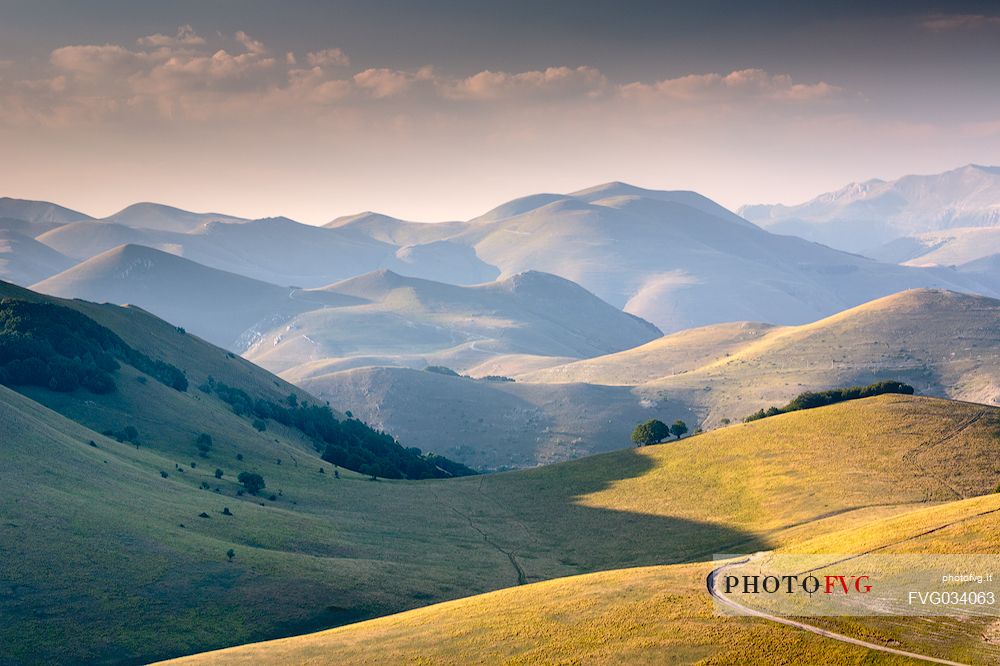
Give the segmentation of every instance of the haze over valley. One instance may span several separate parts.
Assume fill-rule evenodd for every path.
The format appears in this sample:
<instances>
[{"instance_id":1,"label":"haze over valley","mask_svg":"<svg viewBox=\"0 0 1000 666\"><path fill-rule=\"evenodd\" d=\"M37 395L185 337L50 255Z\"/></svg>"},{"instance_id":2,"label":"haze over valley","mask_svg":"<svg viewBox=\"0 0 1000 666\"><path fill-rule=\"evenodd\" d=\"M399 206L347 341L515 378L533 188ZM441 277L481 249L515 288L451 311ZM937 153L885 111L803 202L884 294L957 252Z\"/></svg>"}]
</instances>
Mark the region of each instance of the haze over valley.
<instances>
[{"instance_id":1,"label":"haze over valley","mask_svg":"<svg viewBox=\"0 0 1000 666\"><path fill-rule=\"evenodd\" d=\"M965 244L977 258L956 268L932 260L972 232L986 239L996 226L929 231L949 237L924 254L873 259L760 228L695 192L647 190L615 182L564 195L538 194L512 200L466 222L413 223L373 213L341 217L320 228L281 218L246 220L219 214L196 214L161 205L139 204L99 221L53 204L4 200L10 243L5 276L32 286L54 296L136 305L238 354L400 438L405 445L439 452L481 469L506 469L555 462L622 447L637 419L663 417L714 428L807 391L892 378L907 380L926 394L994 404L1000 403L993 331L1000 277L986 241ZM968 205L970 177L986 202L994 171L979 166L918 180L921 200L952 210ZM915 242L898 237L886 249Z\"/></svg>"}]
</instances>

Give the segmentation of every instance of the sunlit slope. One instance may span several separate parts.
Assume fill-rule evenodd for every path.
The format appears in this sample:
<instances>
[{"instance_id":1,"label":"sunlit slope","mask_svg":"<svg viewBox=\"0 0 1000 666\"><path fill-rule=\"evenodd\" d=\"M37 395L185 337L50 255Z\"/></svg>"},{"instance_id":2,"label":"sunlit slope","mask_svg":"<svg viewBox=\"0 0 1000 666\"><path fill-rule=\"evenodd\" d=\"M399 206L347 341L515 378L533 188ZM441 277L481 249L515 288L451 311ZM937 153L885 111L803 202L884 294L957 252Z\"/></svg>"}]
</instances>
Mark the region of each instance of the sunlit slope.
<instances>
[{"instance_id":1,"label":"sunlit slope","mask_svg":"<svg viewBox=\"0 0 1000 666\"><path fill-rule=\"evenodd\" d=\"M722 418L737 420L762 407L783 404L802 391L871 383L883 379L897 379L914 385L919 393L994 404L1000 401L1000 300L941 290L911 290L873 301L804 326L758 329L738 324L700 329L671 336L622 353L527 374L519 380L555 382L580 381L622 385L644 380L640 392L654 399L660 396L681 400L706 417L708 425L717 425ZM687 339L702 350L702 361L694 369L675 361L672 351L687 348ZM742 331L746 337L733 339L732 330Z\"/></svg>"},{"instance_id":2,"label":"sunlit slope","mask_svg":"<svg viewBox=\"0 0 1000 666\"><path fill-rule=\"evenodd\" d=\"M9 645L15 635L23 653L77 660L166 657L328 627L527 582L603 570L703 560L718 552L774 548L816 535L807 524L818 519L827 531L904 511L912 503L986 493L996 485L996 470L983 462L997 459L1000 409L922 398L887 396L770 418L655 447L626 450L529 471L433 482L375 482L343 471L334 479L332 467L276 429L250 435L239 430L218 438L208 460L197 457L186 438L173 445L171 436L137 448L107 440L10 391L0 391L5 424L3 482L16 501L5 505L2 546L17 562L18 592L4 598L0 640ZM268 488L262 497L238 496L234 476L243 469L263 474ZM52 632L74 637L55 646ZM91 601L96 580L100 582L98 601ZM237 553L232 563L225 561L229 547Z\"/></svg>"},{"instance_id":3,"label":"sunlit slope","mask_svg":"<svg viewBox=\"0 0 1000 666\"><path fill-rule=\"evenodd\" d=\"M579 382L614 385L638 385L671 375L693 370L740 350L747 345L779 327L768 324L745 322L735 322L690 329L671 334L634 348L613 354L518 374L517 378L522 381L544 383Z\"/></svg>"},{"instance_id":4,"label":"sunlit slope","mask_svg":"<svg viewBox=\"0 0 1000 666\"><path fill-rule=\"evenodd\" d=\"M578 495L572 511L596 510L622 512L634 520L667 517L706 522L767 536L773 545L783 542L779 531L802 523L864 507L959 499L993 491L999 474L995 460L1000 448L1000 409L971 404L905 396L882 396L772 417L749 424L721 429L673 443L599 456L545 468L482 478L482 489L518 511L522 519L543 520L545 489L557 487L568 474L579 480L604 476L603 463L620 465L626 460L633 471L603 485L602 489ZM608 537L612 543L598 551L578 552L569 541L566 552L584 559L602 556L614 560L614 548L659 536L641 530ZM685 553L692 558L698 555L698 535L692 535ZM573 522L572 512L558 519ZM632 564L650 563L637 558Z\"/></svg>"},{"instance_id":5,"label":"sunlit slope","mask_svg":"<svg viewBox=\"0 0 1000 666\"><path fill-rule=\"evenodd\" d=\"M454 601L325 632L196 656L179 663L202 664L467 663L750 664L794 663L799 664L914 664L919 662L850 645L757 618L715 616L704 582L712 564L706 563L629 569L571 577ZM793 552L852 553L879 547L885 552L995 552L1000 545L1000 496L991 495L926 507L788 546ZM961 618L815 618L807 621L843 634L913 652L973 664L995 663L1000 647L983 640L993 620Z\"/></svg>"}]
</instances>

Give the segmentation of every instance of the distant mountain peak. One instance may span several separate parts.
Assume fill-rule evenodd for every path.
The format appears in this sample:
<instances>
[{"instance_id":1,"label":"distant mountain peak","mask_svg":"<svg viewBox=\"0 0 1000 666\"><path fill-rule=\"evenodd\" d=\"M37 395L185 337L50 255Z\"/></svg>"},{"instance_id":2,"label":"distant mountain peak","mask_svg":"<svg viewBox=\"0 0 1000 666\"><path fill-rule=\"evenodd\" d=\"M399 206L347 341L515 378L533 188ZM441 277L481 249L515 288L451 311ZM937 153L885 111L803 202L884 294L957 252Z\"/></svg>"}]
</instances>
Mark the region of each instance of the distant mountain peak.
<instances>
[{"instance_id":1,"label":"distant mountain peak","mask_svg":"<svg viewBox=\"0 0 1000 666\"><path fill-rule=\"evenodd\" d=\"M507 286L510 290L515 291L526 289L530 289L542 286L555 286L563 288L583 289L578 284L560 276L547 272L536 270L527 270L516 273L498 283Z\"/></svg>"},{"instance_id":2,"label":"distant mountain peak","mask_svg":"<svg viewBox=\"0 0 1000 666\"><path fill-rule=\"evenodd\" d=\"M567 195L585 200L606 198L611 196L634 195L640 196L654 193L657 191L636 186L620 181L610 181L571 193Z\"/></svg>"},{"instance_id":3,"label":"distant mountain peak","mask_svg":"<svg viewBox=\"0 0 1000 666\"><path fill-rule=\"evenodd\" d=\"M869 252L896 239L963 227L990 227L1000 225L1000 167L969 164L936 174L907 175L894 180L873 179L850 184L797 205L748 205L739 209L742 215L776 233L798 236L852 252Z\"/></svg>"},{"instance_id":4,"label":"distant mountain peak","mask_svg":"<svg viewBox=\"0 0 1000 666\"><path fill-rule=\"evenodd\" d=\"M338 217L322 226L328 228L339 228L352 225L369 223L373 222L388 223L398 223L403 222L403 220L370 210L366 210L358 213L346 215Z\"/></svg>"}]
</instances>

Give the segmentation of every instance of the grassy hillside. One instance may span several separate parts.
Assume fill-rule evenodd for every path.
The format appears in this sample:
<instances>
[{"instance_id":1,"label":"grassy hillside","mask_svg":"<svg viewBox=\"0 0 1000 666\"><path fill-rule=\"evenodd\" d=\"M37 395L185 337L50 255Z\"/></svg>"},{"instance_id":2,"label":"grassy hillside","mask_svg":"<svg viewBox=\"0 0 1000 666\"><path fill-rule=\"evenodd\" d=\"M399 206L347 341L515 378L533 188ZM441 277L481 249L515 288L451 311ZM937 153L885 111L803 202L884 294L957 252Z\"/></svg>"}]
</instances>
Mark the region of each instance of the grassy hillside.
<instances>
[{"instance_id":1,"label":"grassy hillside","mask_svg":"<svg viewBox=\"0 0 1000 666\"><path fill-rule=\"evenodd\" d=\"M691 371L738 351L776 328L772 325L747 322L735 322L690 329L671 334L637 347L613 354L518 374L518 379L529 382L543 383L582 382L598 384L635 386L668 376Z\"/></svg>"},{"instance_id":2,"label":"grassy hillside","mask_svg":"<svg viewBox=\"0 0 1000 666\"><path fill-rule=\"evenodd\" d=\"M915 660L879 653L756 618L715 616L704 585L710 562L622 570L572 577L468 598L324 632L177 660L179 664L259 664L414 663L459 664L476 662L621 664L772 664L776 663L873 664L916 664ZM940 504L836 532L819 539L795 544L795 552L842 553L883 546L886 552L995 552L1000 545L1000 496L991 496ZM991 618L810 618L808 622L843 634L915 652L971 664L997 663L1000 645L983 639L997 622Z\"/></svg>"},{"instance_id":3,"label":"grassy hillside","mask_svg":"<svg viewBox=\"0 0 1000 666\"><path fill-rule=\"evenodd\" d=\"M198 448L198 439L211 438L223 444L243 439L322 453L323 458L358 471L393 478L422 478L471 472L451 462L402 448L392 438L333 411L314 397L281 381L265 371L140 310L47 298L12 286L0 291L14 297L3 303L2 382L100 433L131 432L128 441L182 454L197 452L204 459L210 452ZM68 384L57 376L66 369L78 377ZM25 363L43 367L25 372ZM79 385L92 387L90 391L71 390ZM129 340L142 341L142 346L129 347ZM160 366L170 374L165 382ZM74 338L73 331L87 333Z\"/></svg>"},{"instance_id":4,"label":"grassy hillside","mask_svg":"<svg viewBox=\"0 0 1000 666\"><path fill-rule=\"evenodd\" d=\"M996 485L1000 409L922 398L886 396L784 415L708 433L673 444L617 452L534 470L444 481L373 481L341 470L339 478L306 447L274 428L262 433L236 431L219 437L208 461L197 456L190 444L155 443L137 448L102 437L9 390L0 393L5 459L0 481L16 501L4 505L2 547L15 565L16 592L0 597L0 651L22 661L145 660L304 632L523 583L602 570L704 560L719 551L768 549L903 512L914 504L985 493ZM233 475L242 469L262 473L275 500L239 494ZM220 481L212 473L217 466L225 471Z\"/></svg>"},{"instance_id":5,"label":"grassy hillside","mask_svg":"<svg viewBox=\"0 0 1000 666\"><path fill-rule=\"evenodd\" d=\"M537 382L589 381L594 383L639 385L638 393L652 399L664 396L687 403L713 427L723 418L737 420L761 408L783 404L804 390L820 390L896 379L913 385L919 393L993 404L1000 403L1000 300L940 290L911 290L873 301L805 326L761 328L754 325L711 327L674 335L616 355L586 360L519 376L519 380ZM697 345L703 352L695 368L676 361L674 350Z\"/></svg>"}]
</instances>

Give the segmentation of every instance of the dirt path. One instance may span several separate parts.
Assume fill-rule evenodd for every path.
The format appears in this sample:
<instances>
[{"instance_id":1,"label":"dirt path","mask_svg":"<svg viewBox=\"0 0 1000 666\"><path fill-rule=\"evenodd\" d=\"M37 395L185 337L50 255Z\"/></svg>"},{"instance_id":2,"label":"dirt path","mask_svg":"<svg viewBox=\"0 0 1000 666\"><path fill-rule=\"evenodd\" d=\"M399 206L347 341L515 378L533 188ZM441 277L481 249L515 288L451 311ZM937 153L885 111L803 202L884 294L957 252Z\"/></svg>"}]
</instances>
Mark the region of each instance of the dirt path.
<instances>
[{"instance_id":1,"label":"dirt path","mask_svg":"<svg viewBox=\"0 0 1000 666\"><path fill-rule=\"evenodd\" d=\"M523 585L527 583L527 577L522 567L513 552L504 549L491 539L487 533L483 530L467 515L452 507L451 508L453 512L467 520L471 528L480 534L485 542L507 557L515 569L517 576L517 585Z\"/></svg>"}]
</instances>

